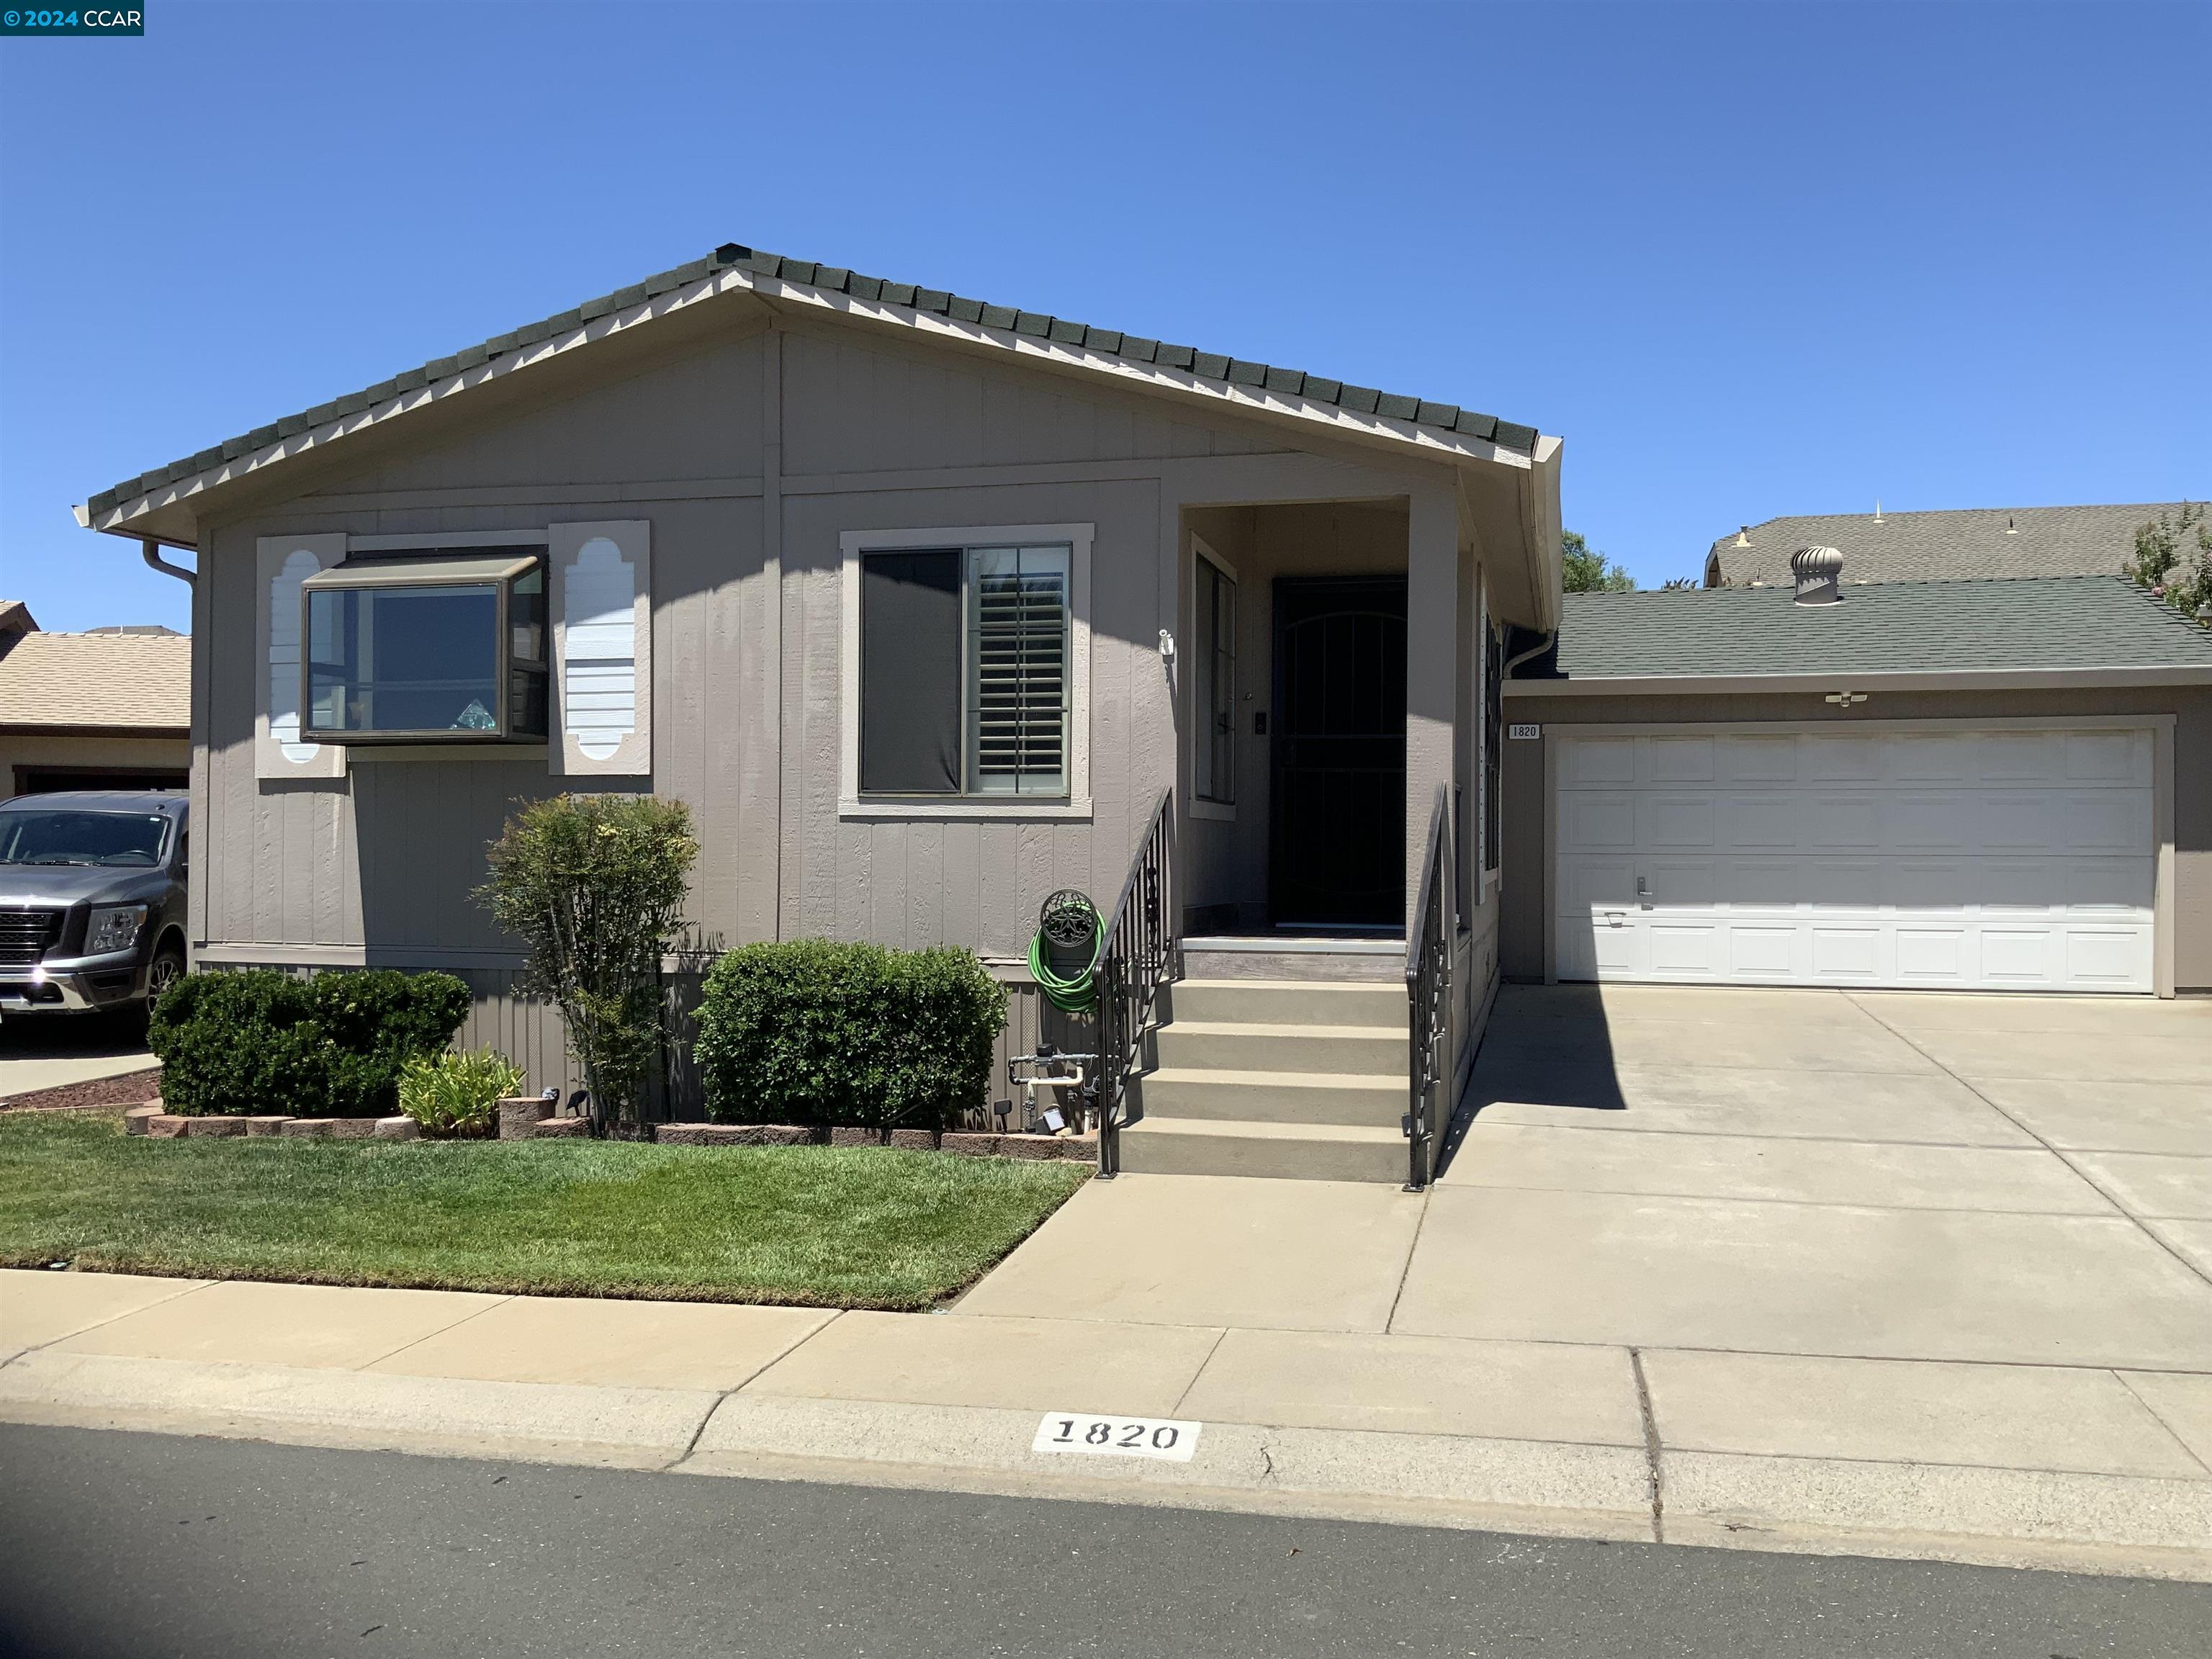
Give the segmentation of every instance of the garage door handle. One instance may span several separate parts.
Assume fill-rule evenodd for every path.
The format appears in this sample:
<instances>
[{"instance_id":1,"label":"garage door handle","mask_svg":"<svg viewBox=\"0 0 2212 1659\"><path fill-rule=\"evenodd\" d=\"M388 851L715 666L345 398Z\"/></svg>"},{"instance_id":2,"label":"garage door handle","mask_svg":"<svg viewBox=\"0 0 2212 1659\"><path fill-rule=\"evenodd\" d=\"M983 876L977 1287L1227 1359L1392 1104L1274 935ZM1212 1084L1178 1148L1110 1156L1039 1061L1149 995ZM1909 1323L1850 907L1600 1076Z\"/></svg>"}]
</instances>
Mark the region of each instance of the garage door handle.
<instances>
[{"instance_id":1,"label":"garage door handle","mask_svg":"<svg viewBox=\"0 0 2212 1659\"><path fill-rule=\"evenodd\" d=\"M1648 878L1639 877L1637 880L1637 892L1642 909L1649 910L1653 908Z\"/></svg>"},{"instance_id":2,"label":"garage door handle","mask_svg":"<svg viewBox=\"0 0 2212 1659\"><path fill-rule=\"evenodd\" d=\"M1612 929L1620 929L1625 926L1625 912L1618 911L1607 911L1603 913L1607 925Z\"/></svg>"}]
</instances>

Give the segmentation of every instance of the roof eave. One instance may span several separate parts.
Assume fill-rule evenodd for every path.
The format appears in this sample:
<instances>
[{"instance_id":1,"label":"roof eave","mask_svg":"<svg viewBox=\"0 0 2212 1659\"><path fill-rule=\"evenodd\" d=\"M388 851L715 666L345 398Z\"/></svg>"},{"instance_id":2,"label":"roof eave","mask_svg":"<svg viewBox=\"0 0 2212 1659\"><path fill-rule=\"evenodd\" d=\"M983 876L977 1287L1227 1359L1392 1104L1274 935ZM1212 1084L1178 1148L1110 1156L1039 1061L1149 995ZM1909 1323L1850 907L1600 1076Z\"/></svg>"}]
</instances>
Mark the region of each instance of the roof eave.
<instances>
[{"instance_id":1,"label":"roof eave","mask_svg":"<svg viewBox=\"0 0 2212 1659\"><path fill-rule=\"evenodd\" d=\"M1102 375L1182 400L1438 460L1493 464L1525 471L1535 464L1533 454L1486 439L1256 385L1237 384L1061 341L804 283L732 265L463 368L434 377L420 369L396 378L406 386L375 398L361 392L281 423L266 441L254 446L236 440L175 469L156 486L98 505L98 495L72 508L82 527L131 538L155 534L180 546L193 546L169 508L190 516L194 498L490 382L728 295L739 294L1018 359L1066 372Z\"/></svg>"},{"instance_id":2,"label":"roof eave","mask_svg":"<svg viewBox=\"0 0 2212 1659\"><path fill-rule=\"evenodd\" d=\"M2212 663L2177 665L2130 665L2069 668L1920 671L1844 671L1769 674L1576 676L1556 678L1516 678L1505 682L1503 690L1509 696L1531 697L1820 691L2002 690L2021 689L2087 689L2172 685L2212 685Z\"/></svg>"}]
</instances>

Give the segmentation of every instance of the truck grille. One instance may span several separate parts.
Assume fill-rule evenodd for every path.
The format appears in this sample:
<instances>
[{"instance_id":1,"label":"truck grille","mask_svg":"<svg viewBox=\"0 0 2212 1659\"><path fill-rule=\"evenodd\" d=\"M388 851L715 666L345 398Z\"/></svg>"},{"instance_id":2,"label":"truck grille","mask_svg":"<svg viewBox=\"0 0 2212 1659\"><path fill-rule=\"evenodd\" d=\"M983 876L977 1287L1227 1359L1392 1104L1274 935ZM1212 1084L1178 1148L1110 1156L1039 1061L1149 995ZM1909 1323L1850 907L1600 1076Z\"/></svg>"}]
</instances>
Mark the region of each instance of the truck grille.
<instances>
[{"instance_id":1,"label":"truck grille","mask_svg":"<svg viewBox=\"0 0 2212 1659\"><path fill-rule=\"evenodd\" d=\"M0 909L0 965L28 965L39 963L45 951L58 939L64 912L58 908Z\"/></svg>"}]
</instances>

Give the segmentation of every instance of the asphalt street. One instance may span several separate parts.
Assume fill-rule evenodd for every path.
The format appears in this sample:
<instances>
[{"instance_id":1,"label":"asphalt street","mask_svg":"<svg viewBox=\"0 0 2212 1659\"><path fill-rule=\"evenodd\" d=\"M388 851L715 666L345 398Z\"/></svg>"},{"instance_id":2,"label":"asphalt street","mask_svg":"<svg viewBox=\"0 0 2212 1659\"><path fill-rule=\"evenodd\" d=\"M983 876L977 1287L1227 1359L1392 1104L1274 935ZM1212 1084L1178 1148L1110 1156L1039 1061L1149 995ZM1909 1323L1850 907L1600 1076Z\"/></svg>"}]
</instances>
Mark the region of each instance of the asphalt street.
<instances>
[{"instance_id":1,"label":"asphalt street","mask_svg":"<svg viewBox=\"0 0 2212 1659\"><path fill-rule=\"evenodd\" d=\"M2212 1587L1935 1565L1533 1539L1473 1532L343 1451L208 1438L0 1425L0 1645L9 1656L778 1656L780 1659L1011 1655L1299 1659L1304 1656L1733 1656L2052 1659L2212 1652Z\"/></svg>"}]
</instances>

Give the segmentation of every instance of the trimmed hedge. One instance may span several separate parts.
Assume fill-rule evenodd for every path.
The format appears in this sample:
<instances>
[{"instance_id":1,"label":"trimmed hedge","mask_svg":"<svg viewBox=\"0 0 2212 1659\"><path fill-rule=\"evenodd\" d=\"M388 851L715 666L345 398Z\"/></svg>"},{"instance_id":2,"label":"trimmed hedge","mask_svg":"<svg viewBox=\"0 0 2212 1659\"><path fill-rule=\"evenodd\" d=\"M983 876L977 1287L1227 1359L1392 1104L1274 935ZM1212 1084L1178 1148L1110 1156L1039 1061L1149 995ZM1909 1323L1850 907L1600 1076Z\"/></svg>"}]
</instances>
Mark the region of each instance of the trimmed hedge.
<instances>
[{"instance_id":1,"label":"trimmed hedge","mask_svg":"<svg viewBox=\"0 0 2212 1659\"><path fill-rule=\"evenodd\" d=\"M471 996L465 983L451 975L375 970L330 972L303 979L272 969L188 975L163 995L152 1013L148 1042L162 1065L161 1098L167 1111L184 1115L264 1115L376 1117L396 1115L399 1075L409 1059L442 1052L466 1018Z\"/></svg>"},{"instance_id":2,"label":"trimmed hedge","mask_svg":"<svg viewBox=\"0 0 2212 1659\"><path fill-rule=\"evenodd\" d=\"M885 1127L944 1127L988 1097L995 1040L1006 1020L1006 994L971 951L945 948L907 951L872 945L815 939L750 945L722 955L705 977L694 1054L704 1083L708 1115L713 1121Z\"/></svg>"}]
</instances>

